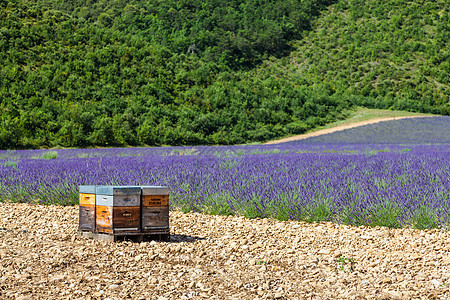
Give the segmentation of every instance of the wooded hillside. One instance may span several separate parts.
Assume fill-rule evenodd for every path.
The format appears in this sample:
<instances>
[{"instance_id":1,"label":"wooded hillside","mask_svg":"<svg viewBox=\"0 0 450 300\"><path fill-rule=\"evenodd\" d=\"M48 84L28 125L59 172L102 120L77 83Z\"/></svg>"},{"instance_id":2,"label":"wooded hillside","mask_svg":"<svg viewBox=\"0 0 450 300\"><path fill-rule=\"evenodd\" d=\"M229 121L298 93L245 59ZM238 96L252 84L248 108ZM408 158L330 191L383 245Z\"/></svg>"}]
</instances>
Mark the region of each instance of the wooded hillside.
<instances>
[{"instance_id":1,"label":"wooded hillside","mask_svg":"<svg viewBox=\"0 0 450 300\"><path fill-rule=\"evenodd\" d=\"M349 94L360 96L357 102L364 106L446 114L450 113L449 99L450 95L450 2L444 0L432 1L399 1L395 0L381 1L370 0L366 1L341 1L329 7L313 25L314 29L307 37L299 41L289 63L295 67L295 73L301 74L305 83L312 85L323 82L334 91L344 91Z\"/></svg>"},{"instance_id":2,"label":"wooded hillside","mask_svg":"<svg viewBox=\"0 0 450 300\"><path fill-rule=\"evenodd\" d=\"M444 1L388 1L378 7L375 1L328 1L324 0L280 1L239 0L233 1L192 0L180 1L112 1L0 0L0 149L13 148L162 145L232 144L266 140L289 134L296 134L343 117L345 109L357 105L449 114L448 62L449 58L449 5ZM426 10L417 10L417 5L423 5ZM413 16L407 12L421 12Z\"/></svg>"}]
</instances>

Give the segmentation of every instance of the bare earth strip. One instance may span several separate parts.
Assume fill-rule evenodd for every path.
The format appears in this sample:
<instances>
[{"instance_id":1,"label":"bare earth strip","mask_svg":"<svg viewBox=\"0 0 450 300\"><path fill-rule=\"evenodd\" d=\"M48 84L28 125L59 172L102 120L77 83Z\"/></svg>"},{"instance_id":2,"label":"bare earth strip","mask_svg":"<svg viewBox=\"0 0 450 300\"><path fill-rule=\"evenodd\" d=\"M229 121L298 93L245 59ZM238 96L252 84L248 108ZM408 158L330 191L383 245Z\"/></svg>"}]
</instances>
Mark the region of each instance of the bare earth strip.
<instances>
[{"instance_id":1,"label":"bare earth strip","mask_svg":"<svg viewBox=\"0 0 450 300\"><path fill-rule=\"evenodd\" d=\"M69 207L0 203L0 299L243 299L448 299L450 279L450 232L441 230L422 231L410 229L399 229L356 227L328 223L312 224L291 221L283 222L269 219L251 220L236 216L213 216L190 213L171 212L171 242L117 243L103 242L77 237L78 207Z\"/></svg>"},{"instance_id":2,"label":"bare earth strip","mask_svg":"<svg viewBox=\"0 0 450 300\"><path fill-rule=\"evenodd\" d=\"M276 144L305 139L308 138L323 135L352 128L366 125L373 124L385 121L397 120L409 118L426 117L434 117L432 116L424 116L410 116L388 117L376 118L369 120L357 122L349 124L338 125L338 126L317 131L305 134L299 135L294 136L278 140L270 141L264 144Z\"/></svg>"}]
</instances>

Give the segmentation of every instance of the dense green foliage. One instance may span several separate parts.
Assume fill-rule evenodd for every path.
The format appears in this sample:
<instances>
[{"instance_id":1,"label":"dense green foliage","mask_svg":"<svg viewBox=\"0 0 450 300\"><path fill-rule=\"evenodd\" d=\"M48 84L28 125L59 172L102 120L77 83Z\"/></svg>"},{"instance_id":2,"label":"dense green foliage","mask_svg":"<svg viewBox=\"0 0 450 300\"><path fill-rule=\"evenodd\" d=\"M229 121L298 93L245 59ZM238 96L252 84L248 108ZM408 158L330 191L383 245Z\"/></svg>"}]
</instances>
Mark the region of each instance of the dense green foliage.
<instances>
[{"instance_id":1,"label":"dense green foliage","mask_svg":"<svg viewBox=\"0 0 450 300\"><path fill-rule=\"evenodd\" d=\"M354 104L449 114L448 64L449 58L449 8L445 1L426 3L427 10L404 10L418 1L387 1L375 6L374 1L290 0L267 1L251 0L219 1L215 0L113 1L0 0L0 149L66 146L75 147L124 145L159 145L232 144L266 140L288 134L296 134L342 117L345 109ZM391 9L391 13L383 22L387 24L379 27L371 17L385 16ZM315 22L311 24L322 9L337 2ZM370 31L379 31L379 37ZM423 15L413 17L418 11Z\"/></svg>"},{"instance_id":2,"label":"dense green foliage","mask_svg":"<svg viewBox=\"0 0 450 300\"><path fill-rule=\"evenodd\" d=\"M393 0L381 1L371 0L361 1L354 0L350 1L340 1L331 7L314 24L314 30L309 33L307 37L298 42L296 51L292 55L290 63L295 73L301 74L303 84L313 85L324 82L330 89L358 96L355 100L358 104L368 107L385 108L446 114L450 114L450 2L446 0L425 0L417 1Z\"/></svg>"},{"instance_id":3,"label":"dense green foliage","mask_svg":"<svg viewBox=\"0 0 450 300\"><path fill-rule=\"evenodd\" d=\"M168 0L126 1L122 0L108 1L90 1L76 0L70 3L53 0L42 0L43 5L63 12L86 21L90 24L96 23L102 27L110 28L118 35L131 35L136 36L154 44L166 46L172 53L195 53L207 61L213 61L240 68L253 65L263 59L267 54L278 55L286 54L290 47L289 43L292 39L299 38L302 31L310 28L310 17L317 15L320 9L334 1L326 0L311 0L301 1L285 0L281 1L241 0L222 1L216 0L186 0L182 1Z\"/></svg>"},{"instance_id":4,"label":"dense green foliage","mask_svg":"<svg viewBox=\"0 0 450 300\"><path fill-rule=\"evenodd\" d=\"M335 104L334 98L290 85L271 79L258 79L244 71L270 55L280 56L289 49L289 41L300 36L302 30L307 29L312 16L317 14L326 1L251 1L100 1L96 2L80 1L63 2L50 0L41 2L18 0L1 3L0 61L1 67L0 79L1 105L0 148L97 145L230 144L264 140L288 133L299 133L318 124L333 120L346 105Z\"/></svg>"}]
</instances>

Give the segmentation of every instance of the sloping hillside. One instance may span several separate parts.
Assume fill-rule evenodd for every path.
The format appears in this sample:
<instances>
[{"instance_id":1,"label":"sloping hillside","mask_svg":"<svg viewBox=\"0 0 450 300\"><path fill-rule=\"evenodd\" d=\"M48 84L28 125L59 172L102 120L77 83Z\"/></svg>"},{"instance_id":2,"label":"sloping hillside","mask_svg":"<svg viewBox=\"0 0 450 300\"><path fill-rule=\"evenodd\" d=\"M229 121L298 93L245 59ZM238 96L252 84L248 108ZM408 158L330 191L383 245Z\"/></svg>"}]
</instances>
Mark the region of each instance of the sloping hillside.
<instances>
[{"instance_id":1,"label":"sloping hillside","mask_svg":"<svg viewBox=\"0 0 450 300\"><path fill-rule=\"evenodd\" d=\"M356 105L371 107L449 114L449 11L449 5L443 0L430 2L401 0L381 2L349 0L260 1L254 0L216 1L209 0L165 1L104 1L13 0L0 2L0 149L21 148L160 145L234 144L268 140L288 135L303 133L311 129L346 117L346 109Z\"/></svg>"},{"instance_id":2,"label":"sloping hillside","mask_svg":"<svg viewBox=\"0 0 450 300\"><path fill-rule=\"evenodd\" d=\"M306 37L298 42L289 62L292 66L293 72L298 73L303 83L310 85L323 84L332 90L358 96L353 100L359 104L371 107L450 114L450 78L450 2L444 0L434 1L411 0L365 1L352 0L340 1L331 7L313 24L314 28Z\"/></svg>"},{"instance_id":3,"label":"sloping hillside","mask_svg":"<svg viewBox=\"0 0 450 300\"><path fill-rule=\"evenodd\" d=\"M299 133L320 123L326 123L337 117L344 106L337 107L329 96L319 99L307 89L296 88L289 84L274 88L270 81L256 79L246 72L271 54L280 57L288 53L292 39L300 38L303 31L310 29L310 22L330 1L255 1L251 0L231 1L73 1L69 2L29 0L0 1L0 92L2 99L0 106L0 149L66 146L89 146L231 144L265 140L288 133ZM300 126L296 123L299 119L306 122ZM272 104L274 100L283 104Z\"/></svg>"}]
</instances>

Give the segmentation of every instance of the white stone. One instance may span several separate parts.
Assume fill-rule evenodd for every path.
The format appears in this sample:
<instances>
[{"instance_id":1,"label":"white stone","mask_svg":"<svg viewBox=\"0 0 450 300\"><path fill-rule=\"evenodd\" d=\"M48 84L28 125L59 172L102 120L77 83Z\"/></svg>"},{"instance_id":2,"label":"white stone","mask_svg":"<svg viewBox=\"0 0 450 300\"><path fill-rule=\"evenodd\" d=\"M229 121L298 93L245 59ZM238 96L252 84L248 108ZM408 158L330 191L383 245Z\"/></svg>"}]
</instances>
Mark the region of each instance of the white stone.
<instances>
[{"instance_id":1,"label":"white stone","mask_svg":"<svg viewBox=\"0 0 450 300\"><path fill-rule=\"evenodd\" d=\"M441 286L441 282L439 280L435 279L431 280L431 282L434 286L436 290L437 289Z\"/></svg>"}]
</instances>

